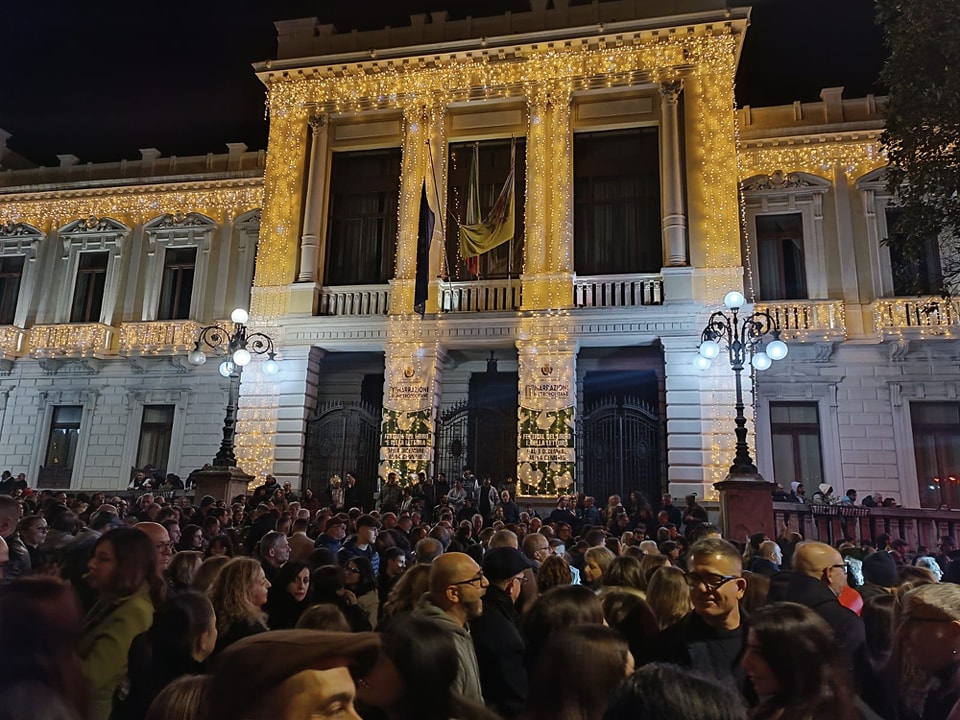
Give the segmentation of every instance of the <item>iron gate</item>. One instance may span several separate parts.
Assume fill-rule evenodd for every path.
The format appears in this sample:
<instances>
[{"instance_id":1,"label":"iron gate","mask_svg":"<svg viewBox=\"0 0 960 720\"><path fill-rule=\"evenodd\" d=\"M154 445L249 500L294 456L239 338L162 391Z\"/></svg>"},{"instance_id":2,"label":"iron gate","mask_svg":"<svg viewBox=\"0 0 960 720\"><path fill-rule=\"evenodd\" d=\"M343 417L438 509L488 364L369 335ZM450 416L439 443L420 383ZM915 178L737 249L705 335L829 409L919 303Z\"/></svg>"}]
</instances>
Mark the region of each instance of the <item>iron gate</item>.
<instances>
[{"instance_id":1,"label":"iron gate","mask_svg":"<svg viewBox=\"0 0 960 720\"><path fill-rule=\"evenodd\" d=\"M615 396L601 399L588 408L578 424L578 476L584 493L595 497L599 506L603 505L610 495L617 494L626 500L626 494L637 489L655 504L659 499L667 473L662 452L664 432L659 413L638 398Z\"/></svg>"},{"instance_id":2,"label":"iron gate","mask_svg":"<svg viewBox=\"0 0 960 720\"><path fill-rule=\"evenodd\" d=\"M514 478L516 470L518 420L515 407L511 412L504 408L484 407L463 400L441 414L437 425L435 459L435 472L444 473L451 484L455 478L461 475L464 467L469 466L479 478L490 475L496 483L509 476Z\"/></svg>"},{"instance_id":3,"label":"iron gate","mask_svg":"<svg viewBox=\"0 0 960 720\"><path fill-rule=\"evenodd\" d=\"M304 487L311 487L318 496L327 501L329 480L335 474L343 478L348 471L357 478L357 495L362 507L371 509L377 474L382 413L380 409L362 402L336 402L320 403L308 421L304 451Z\"/></svg>"}]
</instances>

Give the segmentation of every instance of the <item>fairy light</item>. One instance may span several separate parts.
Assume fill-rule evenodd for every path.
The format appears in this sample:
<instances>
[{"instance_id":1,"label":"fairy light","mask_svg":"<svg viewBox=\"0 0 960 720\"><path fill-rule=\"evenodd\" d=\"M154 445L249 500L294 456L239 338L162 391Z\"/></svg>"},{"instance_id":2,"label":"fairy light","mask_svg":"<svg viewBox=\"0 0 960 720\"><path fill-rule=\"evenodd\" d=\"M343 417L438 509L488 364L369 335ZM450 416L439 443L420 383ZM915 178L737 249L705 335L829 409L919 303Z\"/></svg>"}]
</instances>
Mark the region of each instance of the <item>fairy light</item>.
<instances>
[{"instance_id":1,"label":"fairy light","mask_svg":"<svg viewBox=\"0 0 960 720\"><path fill-rule=\"evenodd\" d=\"M84 358L109 352L113 328L99 324L65 324L63 325L39 325L30 329L29 336L30 356L35 358L80 357Z\"/></svg>"},{"instance_id":2,"label":"fairy light","mask_svg":"<svg viewBox=\"0 0 960 720\"><path fill-rule=\"evenodd\" d=\"M880 146L879 133L870 133L864 138L854 136L840 140L822 141L783 145L771 145L751 143L741 151L740 176L741 180L761 174L769 174L781 168L784 172L806 172L820 177L839 165L850 177L859 177L888 164L885 155Z\"/></svg>"},{"instance_id":3,"label":"fairy light","mask_svg":"<svg viewBox=\"0 0 960 720\"><path fill-rule=\"evenodd\" d=\"M931 337L952 338L960 334L960 302L956 299L931 296L922 298L901 298L889 300L878 300L873 307L874 324L876 333L882 337L895 337L903 340L906 334L918 335L922 338Z\"/></svg>"},{"instance_id":4,"label":"fairy light","mask_svg":"<svg viewBox=\"0 0 960 720\"><path fill-rule=\"evenodd\" d=\"M119 351L121 355L154 355L183 354L193 349L201 324L190 320L134 323L123 323L120 328L119 339Z\"/></svg>"}]
</instances>

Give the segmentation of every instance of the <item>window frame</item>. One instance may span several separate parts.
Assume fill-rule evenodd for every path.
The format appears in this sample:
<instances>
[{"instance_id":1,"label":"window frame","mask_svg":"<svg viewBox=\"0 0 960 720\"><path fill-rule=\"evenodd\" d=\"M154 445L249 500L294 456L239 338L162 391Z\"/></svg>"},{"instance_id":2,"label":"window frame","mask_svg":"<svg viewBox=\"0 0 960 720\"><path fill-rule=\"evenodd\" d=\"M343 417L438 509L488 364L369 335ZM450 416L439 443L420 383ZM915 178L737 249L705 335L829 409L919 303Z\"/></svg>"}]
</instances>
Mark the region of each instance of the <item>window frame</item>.
<instances>
[{"instance_id":1,"label":"window frame","mask_svg":"<svg viewBox=\"0 0 960 720\"><path fill-rule=\"evenodd\" d=\"M803 455L799 443L800 436L815 436L817 440L820 481L816 485L824 482L825 474L823 445L819 406L816 401L788 400L776 400L769 403L768 411L770 415L771 456L777 451L774 439L778 435L791 437L791 460L794 468L800 469ZM773 420L774 410L779 407L788 408L801 407L813 409L816 414L816 423L781 422ZM812 493L811 481L805 478L794 478L810 489ZM775 468L781 464L776 457L771 457ZM789 433L783 431L789 429Z\"/></svg>"},{"instance_id":2,"label":"window frame","mask_svg":"<svg viewBox=\"0 0 960 720\"><path fill-rule=\"evenodd\" d=\"M186 318L168 319L172 321L179 319L202 319L205 305L211 238L218 226L212 219L199 213L176 214L167 214L151 220L144 227L147 243L149 262L147 270L141 317L142 321L158 321L160 314L160 306L168 249L196 248L196 254L190 304Z\"/></svg>"},{"instance_id":3,"label":"window frame","mask_svg":"<svg viewBox=\"0 0 960 720\"><path fill-rule=\"evenodd\" d=\"M140 414L140 418L137 449L136 448L134 467L142 468L149 464L167 473L170 461L175 423L177 419L177 405L173 403L144 403ZM141 458L144 448L144 442L149 432L154 433L160 427L161 433L166 435L165 441L162 437L158 440L161 444L165 442L166 447L165 458L154 458L159 461L146 463ZM147 415L150 409L162 408L169 412L169 420L163 423L147 422Z\"/></svg>"},{"instance_id":4,"label":"window frame","mask_svg":"<svg viewBox=\"0 0 960 720\"><path fill-rule=\"evenodd\" d=\"M70 324L81 254L88 252L108 252L108 260L100 317L90 323L112 325L119 295L121 259L123 246L131 230L112 218L90 218L75 221L60 229L59 234L63 248L62 260L66 261L67 282L62 285L53 324Z\"/></svg>"},{"instance_id":5,"label":"window frame","mask_svg":"<svg viewBox=\"0 0 960 720\"><path fill-rule=\"evenodd\" d=\"M33 311L31 304L37 277L37 252L44 235L39 229L25 223L0 224L0 257L4 258L22 256L24 260L13 318L11 325L21 328L25 328Z\"/></svg>"}]
</instances>

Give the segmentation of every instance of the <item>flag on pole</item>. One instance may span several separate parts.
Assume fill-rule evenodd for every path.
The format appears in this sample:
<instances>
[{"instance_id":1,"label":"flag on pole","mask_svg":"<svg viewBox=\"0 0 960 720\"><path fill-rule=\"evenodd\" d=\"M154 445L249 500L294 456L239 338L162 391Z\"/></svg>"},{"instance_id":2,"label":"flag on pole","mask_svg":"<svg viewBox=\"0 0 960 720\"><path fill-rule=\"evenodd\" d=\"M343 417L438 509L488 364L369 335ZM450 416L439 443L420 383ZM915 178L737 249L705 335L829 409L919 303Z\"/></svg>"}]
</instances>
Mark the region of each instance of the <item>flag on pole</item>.
<instances>
[{"instance_id":1,"label":"flag on pole","mask_svg":"<svg viewBox=\"0 0 960 720\"><path fill-rule=\"evenodd\" d=\"M414 311L424 316L428 292L430 256L430 249L435 223L435 215L429 206L427 192L427 183L425 178L422 188L418 227L416 270L414 297Z\"/></svg>"},{"instance_id":2,"label":"flag on pole","mask_svg":"<svg viewBox=\"0 0 960 720\"><path fill-rule=\"evenodd\" d=\"M476 275L479 269L479 256L513 239L515 228L515 139L511 144L511 156L510 171L497 199L485 221L479 217L479 188L477 158L478 151L475 145L468 186L467 212L464 224L460 226L459 234L461 255L466 261L471 272Z\"/></svg>"}]
</instances>

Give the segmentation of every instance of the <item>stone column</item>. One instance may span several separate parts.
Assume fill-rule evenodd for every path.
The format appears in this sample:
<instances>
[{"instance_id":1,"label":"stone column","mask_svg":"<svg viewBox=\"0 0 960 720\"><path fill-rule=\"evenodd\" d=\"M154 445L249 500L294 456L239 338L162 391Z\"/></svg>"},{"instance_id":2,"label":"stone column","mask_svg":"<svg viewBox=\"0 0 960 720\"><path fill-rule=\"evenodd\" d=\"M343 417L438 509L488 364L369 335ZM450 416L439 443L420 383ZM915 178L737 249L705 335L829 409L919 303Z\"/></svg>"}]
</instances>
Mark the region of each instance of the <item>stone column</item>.
<instances>
[{"instance_id":1,"label":"stone column","mask_svg":"<svg viewBox=\"0 0 960 720\"><path fill-rule=\"evenodd\" d=\"M678 100L683 87L683 82L680 78L660 83L661 107L660 142L662 189L662 239L666 266L688 266L688 255L686 245L686 229L687 223L683 189L683 171L680 153L680 147L678 109Z\"/></svg>"},{"instance_id":2,"label":"stone column","mask_svg":"<svg viewBox=\"0 0 960 720\"><path fill-rule=\"evenodd\" d=\"M311 130L311 145L309 159L306 196L300 245L300 268L296 282L314 282L318 281L319 251L318 234L320 230L325 193L325 180L327 161L328 119L325 114L312 115L308 120Z\"/></svg>"}]
</instances>

